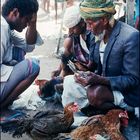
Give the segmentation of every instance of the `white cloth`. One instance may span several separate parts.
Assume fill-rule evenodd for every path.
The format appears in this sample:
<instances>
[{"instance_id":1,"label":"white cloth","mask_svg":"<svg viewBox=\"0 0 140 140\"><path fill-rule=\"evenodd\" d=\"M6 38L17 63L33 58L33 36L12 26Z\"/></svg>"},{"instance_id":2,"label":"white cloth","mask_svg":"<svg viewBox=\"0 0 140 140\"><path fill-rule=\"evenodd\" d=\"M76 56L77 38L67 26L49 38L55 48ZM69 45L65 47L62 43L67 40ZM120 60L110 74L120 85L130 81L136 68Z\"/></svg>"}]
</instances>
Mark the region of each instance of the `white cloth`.
<instances>
[{"instance_id":1,"label":"white cloth","mask_svg":"<svg viewBox=\"0 0 140 140\"><path fill-rule=\"evenodd\" d=\"M124 101L124 97L120 91L113 91L114 100L114 104L121 107L122 108L123 108L129 111L134 111L135 114L138 119L139 117L139 107L134 107L127 105Z\"/></svg>"},{"instance_id":2,"label":"white cloth","mask_svg":"<svg viewBox=\"0 0 140 140\"><path fill-rule=\"evenodd\" d=\"M114 104L121 107L122 108L123 108L129 111L134 111L134 108L128 105L124 102L124 97L120 91L113 91L114 100Z\"/></svg>"},{"instance_id":3,"label":"white cloth","mask_svg":"<svg viewBox=\"0 0 140 140\"><path fill-rule=\"evenodd\" d=\"M85 41L81 35L80 36L80 42L81 46L88 55L89 53L89 49L88 49Z\"/></svg>"},{"instance_id":4,"label":"white cloth","mask_svg":"<svg viewBox=\"0 0 140 140\"><path fill-rule=\"evenodd\" d=\"M14 110L15 109L24 109L22 108L30 110L35 110L39 107L40 107L44 106L45 102L46 101L44 101L40 98L38 94L39 88L40 87L36 85L32 85L24 91L19 97L19 99L15 100L11 106L9 107Z\"/></svg>"},{"instance_id":5,"label":"white cloth","mask_svg":"<svg viewBox=\"0 0 140 140\"><path fill-rule=\"evenodd\" d=\"M102 40L100 44L99 50L100 54L101 65L102 64L103 64L104 53L107 43L105 44L103 40Z\"/></svg>"},{"instance_id":6,"label":"white cloth","mask_svg":"<svg viewBox=\"0 0 140 140\"><path fill-rule=\"evenodd\" d=\"M79 111L79 112L74 113L74 123L71 125L76 126L78 126L76 127L80 126L83 121L88 118L88 117L83 114L83 113Z\"/></svg>"},{"instance_id":7,"label":"white cloth","mask_svg":"<svg viewBox=\"0 0 140 140\"><path fill-rule=\"evenodd\" d=\"M68 28L72 28L73 27L79 23L81 19L80 12L78 5L74 5L76 6L72 6L66 9L63 20L64 25Z\"/></svg>"},{"instance_id":8,"label":"white cloth","mask_svg":"<svg viewBox=\"0 0 140 140\"><path fill-rule=\"evenodd\" d=\"M69 103L71 102L75 102L79 104L77 105L81 108L83 108L88 102L86 92L86 88L85 88L81 85L75 82L74 77L74 75L68 75L70 76L66 76L64 79L64 80L63 86L64 88L62 96L62 102L63 106L64 106Z\"/></svg>"}]
</instances>

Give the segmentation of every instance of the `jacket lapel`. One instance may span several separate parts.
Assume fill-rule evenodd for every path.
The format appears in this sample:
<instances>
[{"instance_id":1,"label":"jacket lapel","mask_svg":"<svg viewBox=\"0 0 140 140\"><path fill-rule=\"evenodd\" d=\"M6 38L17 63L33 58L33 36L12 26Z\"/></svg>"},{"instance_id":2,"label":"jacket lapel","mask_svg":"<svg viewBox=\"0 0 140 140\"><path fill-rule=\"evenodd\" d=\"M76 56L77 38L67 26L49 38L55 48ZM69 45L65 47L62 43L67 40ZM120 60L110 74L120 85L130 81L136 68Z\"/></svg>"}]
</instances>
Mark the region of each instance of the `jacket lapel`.
<instances>
[{"instance_id":1,"label":"jacket lapel","mask_svg":"<svg viewBox=\"0 0 140 140\"><path fill-rule=\"evenodd\" d=\"M100 42L98 40L96 43L94 54L94 59L96 63L99 63L100 57L99 48Z\"/></svg>"},{"instance_id":2,"label":"jacket lapel","mask_svg":"<svg viewBox=\"0 0 140 140\"><path fill-rule=\"evenodd\" d=\"M102 67L100 59L100 54L99 49L100 41L97 41L96 44L94 54L94 60L97 64L97 72L96 73L100 75L102 72Z\"/></svg>"},{"instance_id":3,"label":"jacket lapel","mask_svg":"<svg viewBox=\"0 0 140 140\"><path fill-rule=\"evenodd\" d=\"M109 55L114 43L115 43L116 39L116 38L118 35L120 31L120 26L119 22L117 22L114 28L109 40L105 49L103 63L103 74L104 74L106 67L106 63Z\"/></svg>"}]
</instances>

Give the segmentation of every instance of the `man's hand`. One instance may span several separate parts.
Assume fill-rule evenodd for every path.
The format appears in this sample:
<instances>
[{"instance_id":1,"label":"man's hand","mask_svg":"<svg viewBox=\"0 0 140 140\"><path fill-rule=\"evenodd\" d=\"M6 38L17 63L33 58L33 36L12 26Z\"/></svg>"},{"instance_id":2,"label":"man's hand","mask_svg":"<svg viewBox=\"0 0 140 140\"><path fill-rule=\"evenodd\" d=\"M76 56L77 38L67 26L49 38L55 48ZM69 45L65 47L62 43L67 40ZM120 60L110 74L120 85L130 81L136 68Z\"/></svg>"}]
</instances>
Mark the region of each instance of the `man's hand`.
<instances>
[{"instance_id":1,"label":"man's hand","mask_svg":"<svg viewBox=\"0 0 140 140\"><path fill-rule=\"evenodd\" d=\"M91 76L91 72L88 71L88 72L79 71L78 73L75 73L75 81L80 84L84 86L85 86L89 85L89 81L92 77Z\"/></svg>"},{"instance_id":2,"label":"man's hand","mask_svg":"<svg viewBox=\"0 0 140 140\"><path fill-rule=\"evenodd\" d=\"M91 72L82 72L79 74L75 74L75 81L80 84L84 86L91 85L97 85L98 84L105 85L109 86L110 84L109 80L104 77L101 76Z\"/></svg>"},{"instance_id":3,"label":"man's hand","mask_svg":"<svg viewBox=\"0 0 140 140\"><path fill-rule=\"evenodd\" d=\"M37 17L37 13L34 13L32 16L31 20L28 22L28 25L26 33L26 38L27 44L31 45L36 43L37 35L36 25Z\"/></svg>"},{"instance_id":4,"label":"man's hand","mask_svg":"<svg viewBox=\"0 0 140 140\"><path fill-rule=\"evenodd\" d=\"M31 26L36 25L37 19L37 13L34 13L32 16L31 20L28 22L28 26Z\"/></svg>"}]
</instances>

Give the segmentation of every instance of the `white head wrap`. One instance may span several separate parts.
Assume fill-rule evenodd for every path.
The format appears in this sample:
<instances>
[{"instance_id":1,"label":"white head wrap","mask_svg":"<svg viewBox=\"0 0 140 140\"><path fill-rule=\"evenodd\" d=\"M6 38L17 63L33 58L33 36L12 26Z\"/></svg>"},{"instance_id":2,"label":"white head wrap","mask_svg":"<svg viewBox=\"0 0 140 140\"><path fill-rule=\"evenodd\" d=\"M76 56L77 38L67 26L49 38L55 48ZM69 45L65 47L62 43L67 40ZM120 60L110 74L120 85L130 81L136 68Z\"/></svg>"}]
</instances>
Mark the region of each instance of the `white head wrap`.
<instances>
[{"instance_id":1,"label":"white head wrap","mask_svg":"<svg viewBox=\"0 0 140 140\"><path fill-rule=\"evenodd\" d=\"M72 6L68 8L67 8L64 15L63 21L64 25L68 28L71 28L75 26L79 23L81 19L79 6Z\"/></svg>"}]
</instances>

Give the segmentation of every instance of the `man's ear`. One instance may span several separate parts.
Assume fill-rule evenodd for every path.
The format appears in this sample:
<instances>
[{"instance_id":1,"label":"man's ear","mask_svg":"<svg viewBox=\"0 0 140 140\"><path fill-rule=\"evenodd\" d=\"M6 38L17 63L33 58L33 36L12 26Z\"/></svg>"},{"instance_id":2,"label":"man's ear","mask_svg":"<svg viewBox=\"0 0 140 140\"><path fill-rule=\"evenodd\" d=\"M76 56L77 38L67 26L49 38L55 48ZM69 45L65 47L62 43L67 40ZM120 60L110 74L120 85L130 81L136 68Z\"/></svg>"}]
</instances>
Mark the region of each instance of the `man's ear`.
<instances>
[{"instance_id":1,"label":"man's ear","mask_svg":"<svg viewBox=\"0 0 140 140\"><path fill-rule=\"evenodd\" d=\"M9 17L14 20L15 19L19 17L19 12L17 8L15 8L10 12Z\"/></svg>"}]
</instances>

